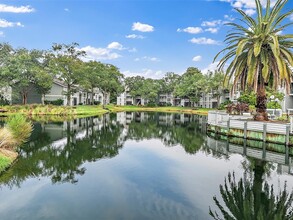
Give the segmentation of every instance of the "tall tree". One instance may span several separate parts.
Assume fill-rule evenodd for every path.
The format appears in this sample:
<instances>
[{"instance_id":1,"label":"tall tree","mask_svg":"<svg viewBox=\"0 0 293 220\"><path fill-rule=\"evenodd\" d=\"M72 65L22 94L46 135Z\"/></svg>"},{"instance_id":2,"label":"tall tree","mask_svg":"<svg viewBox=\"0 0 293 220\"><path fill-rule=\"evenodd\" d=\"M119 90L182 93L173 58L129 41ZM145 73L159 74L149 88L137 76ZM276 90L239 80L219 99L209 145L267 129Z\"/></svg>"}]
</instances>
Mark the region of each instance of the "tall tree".
<instances>
[{"instance_id":1,"label":"tall tree","mask_svg":"<svg viewBox=\"0 0 293 220\"><path fill-rule=\"evenodd\" d=\"M104 64L103 71L101 75L98 87L101 91L103 95L103 107L105 106L107 98L109 98L110 94L116 96L122 92L124 88L123 88L122 84L122 80L124 77L124 76L119 70L116 66L109 64Z\"/></svg>"},{"instance_id":2,"label":"tall tree","mask_svg":"<svg viewBox=\"0 0 293 220\"><path fill-rule=\"evenodd\" d=\"M178 85L176 86L175 91L175 95L176 95L182 98L188 98L193 104L199 102L203 92L204 92L206 85L206 81L200 70L194 67L191 67L187 69L187 70L182 76L180 81Z\"/></svg>"},{"instance_id":3,"label":"tall tree","mask_svg":"<svg viewBox=\"0 0 293 220\"><path fill-rule=\"evenodd\" d=\"M79 82L82 78L82 61L79 59L84 56L85 56L85 52L78 49L79 44L75 43L70 44L53 44L52 49L53 49L52 58L50 62L50 66L52 70L55 74L57 78L65 83L67 87L66 95L67 99L67 105L71 105L71 97L76 91L76 87Z\"/></svg>"},{"instance_id":4,"label":"tall tree","mask_svg":"<svg viewBox=\"0 0 293 220\"><path fill-rule=\"evenodd\" d=\"M210 92L215 99L216 97L217 103L217 107L218 107L220 103L220 99L223 94L224 94L224 90L229 86L227 85L226 87L223 83L225 77L224 73L217 71L211 72L209 71L206 77L207 81L207 92Z\"/></svg>"},{"instance_id":5,"label":"tall tree","mask_svg":"<svg viewBox=\"0 0 293 220\"><path fill-rule=\"evenodd\" d=\"M84 89L92 94L91 99L91 103L93 104L94 102L95 88L98 88L102 78L103 78L103 74L105 74L105 69L106 69L104 64L100 62L94 61L91 61L83 63L83 70L84 76L82 80L81 78L81 84Z\"/></svg>"},{"instance_id":6,"label":"tall tree","mask_svg":"<svg viewBox=\"0 0 293 220\"><path fill-rule=\"evenodd\" d=\"M233 27L232 32L227 33L226 40L228 46L216 55L215 61L220 54L225 53L225 54L218 64L219 70L223 70L226 63L232 63L227 67L226 77L226 81L233 79L233 91L240 82L241 89L245 90L247 86L252 88L257 95L256 112L255 120L268 120L266 109L266 103L267 99L265 86L270 86L277 90L278 85L285 84L288 93L290 87L292 70L290 70L290 66L293 66L293 56L290 49L293 47L293 34L281 34L285 28L293 23L285 23L285 19L293 13L293 10L285 13L281 12L288 0L278 0L272 8L270 0L267 0L266 9L263 10L260 0L255 0L257 16L253 18L240 9L235 9L242 17L240 20L243 24L233 23L226 24Z\"/></svg>"}]
</instances>

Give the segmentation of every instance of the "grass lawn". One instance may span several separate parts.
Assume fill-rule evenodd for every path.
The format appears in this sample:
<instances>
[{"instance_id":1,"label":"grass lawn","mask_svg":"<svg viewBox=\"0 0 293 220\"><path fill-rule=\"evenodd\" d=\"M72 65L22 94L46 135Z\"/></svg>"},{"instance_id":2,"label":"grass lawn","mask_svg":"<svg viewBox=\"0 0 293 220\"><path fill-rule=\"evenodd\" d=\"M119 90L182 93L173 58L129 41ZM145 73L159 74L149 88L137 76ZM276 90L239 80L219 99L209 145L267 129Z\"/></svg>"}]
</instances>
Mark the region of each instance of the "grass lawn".
<instances>
[{"instance_id":1,"label":"grass lawn","mask_svg":"<svg viewBox=\"0 0 293 220\"><path fill-rule=\"evenodd\" d=\"M4 106L0 106L0 109L8 111L4 113L0 113L0 117L2 115L4 116L16 114L21 114L33 116L73 116L78 117L89 116L93 116L103 114L109 112L134 111L142 111L159 112L182 113L197 114L206 115L210 109L202 108L196 109L198 108L184 107L156 107L134 106L123 106L107 105L104 110L101 105L97 106L91 105L82 105L71 107L64 106L42 105L38 105L34 104L32 105L20 105Z\"/></svg>"},{"instance_id":2,"label":"grass lawn","mask_svg":"<svg viewBox=\"0 0 293 220\"><path fill-rule=\"evenodd\" d=\"M142 111L161 112L180 113L199 114L203 115L207 115L209 110L211 110L212 109L202 108L198 108L200 109L188 107L172 107L174 106L166 107L154 107L136 106L118 106L110 105L106 107L112 112L127 111Z\"/></svg>"}]
</instances>

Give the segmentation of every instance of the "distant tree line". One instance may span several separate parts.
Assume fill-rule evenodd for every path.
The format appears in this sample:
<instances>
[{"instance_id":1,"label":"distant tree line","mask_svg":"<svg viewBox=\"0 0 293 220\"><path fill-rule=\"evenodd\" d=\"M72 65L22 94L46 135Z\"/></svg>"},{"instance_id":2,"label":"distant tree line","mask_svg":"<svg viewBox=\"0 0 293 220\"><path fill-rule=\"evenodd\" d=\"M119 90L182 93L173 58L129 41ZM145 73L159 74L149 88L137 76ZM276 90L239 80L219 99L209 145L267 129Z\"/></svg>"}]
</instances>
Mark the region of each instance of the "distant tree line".
<instances>
[{"instance_id":1,"label":"distant tree line","mask_svg":"<svg viewBox=\"0 0 293 220\"><path fill-rule=\"evenodd\" d=\"M172 72L167 72L162 79L155 79L145 78L141 76L126 77L125 82L125 87L129 90L129 94L133 97L139 96L142 98L147 99L149 104L153 104L156 105L160 104L159 99L160 94L172 94L174 99L176 97L182 98L186 98L195 104L198 104L203 94L210 93L212 94L212 97L216 98L219 106L220 98L223 93L228 87L224 87L224 73L216 71L212 72L210 70L207 74L203 74L198 68L193 67L189 67L183 75L179 75Z\"/></svg>"}]
</instances>

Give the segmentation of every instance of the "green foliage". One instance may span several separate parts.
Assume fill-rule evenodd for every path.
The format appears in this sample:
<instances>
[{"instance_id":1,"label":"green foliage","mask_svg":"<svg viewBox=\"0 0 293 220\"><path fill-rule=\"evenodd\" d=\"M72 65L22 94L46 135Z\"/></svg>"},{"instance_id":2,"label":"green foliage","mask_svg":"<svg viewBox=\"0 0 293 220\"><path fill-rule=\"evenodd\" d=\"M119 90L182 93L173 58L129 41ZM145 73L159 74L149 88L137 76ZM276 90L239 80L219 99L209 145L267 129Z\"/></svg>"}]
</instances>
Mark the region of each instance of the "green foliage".
<instances>
[{"instance_id":1,"label":"green foliage","mask_svg":"<svg viewBox=\"0 0 293 220\"><path fill-rule=\"evenodd\" d=\"M289 220L293 218L293 212L292 208L293 198L293 193L288 193L286 183L284 185L284 189L275 196L273 185L269 186L269 185L266 181L262 187L262 182L260 178L262 177L262 173L256 173L256 172L260 172L256 168L255 170L255 181L250 181L241 178L238 182L236 182L234 172L232 176L230 172L229 173L224 185L220 185L220 190L222 198L224 202L225 206L215 197L213 198L223 217L223 218L215 211L213 212L210 208L209 212L212 218L217 220L224 219L238 220L239 219L243 220L260 219L276 219ZM263 170L263 167L258 168Z\"/></svg>"},{"instance_id":2,"label":"green foliage","mask_svg":"<svg viewBox=\"0 0 293 220\"><path fill-rule=\"evenodd\" d=\"M203 75L199 69L193 67L189 67L185 73L183 74L179 83L176 87L175 90L175 95L183 98L185 97L189 98L192 102L198 103L201 97L203 92L205 91L206 85L206 79Z\"/></svg>"},{"instance_id":3,"label":"green foliage","mask_svg":"<svg viewBox=\"0 0 293 220\"><path fill-rule=\"evenodd\" d=\"M58 99L53 101L45 100L45 104L48 105L52 104L51 105L61 106L65 103L64 102L62 99Z\"/></svg>"},{"instance_id":4,"label":"green foliage","mask_svg":"<svg viewBox=\"0 0 293 220\"><path fill-rule=\"evenodd\" d=\"M220 104L218 108L219 110L223 110L226 109L227 105L231 104L233 103L229 100L226 100L226 101Z\"/></svg>"},{"instance_id":5,"label":"green foliage","mask_svg":"<svg viewBox=\"0 0 293 220\"><path fill-rule=\"evenodd\" d=\"M237 101L242 103L246 103L250 105L256 105L256 94L252 92L245 92L243 93L242 93L238 99L237 100Z\"/></svg>"},{"instance_id":6,"label":"green foliage","mask_svg":"<svg viewBox=\"0 0 293 220\"><path fill-rule=\"evenodd\" d=\"M0 94L0 106L9 105L10 104L8 100L3 97L4 96Z\"/></svg>"},{"instance_id":7,"label":"green foliage","mask_svg":"<svg viewBox=\"0 0 293 220\"><path fill-rule=\"evenodd\" d=\"M291 48L293 47L293 34L281 34L286 32L284 29L293 24L284 20L292 15L293 10L282 13L288 0L278 0L271 9L271 1L267 0L266 8L263 9L260 0L255 0L256 4L256 9L257 15L253 18L240 9L235 9L241 16L240 23L227 23L232 29L226 36L225 42L228 46L218 53L215 58L215 61L220 54L224 54L218 65L219 70L227 69L226 74L226 83L233 79L233 90L239 85L242 90L251 89L256 93L259 98L257 106L262 113L265 109L265 105L263 97L265 94L265 84L277 91L279 84L286 85L287 93L289 92L292 72L290 68L293 64L293 57ZM225 66L229 63L228 67Z\"/></svg>"},{"instance_id":8,"label":"green foliage","mask_svg":"<svg viewBox=\"0 0 293 220\"><path fill-rule=\"evenodd\" d=\"M285 122L289 122L289 119L287 115L282 115L282 116L277 118L276 120Z\"/></svg>"},{"instance_id":9,"label":"green foliage","mask_svg":"<svg viewBox=\"0 0 293 220\"><path fill-rule=\"evenodd\" d=\"M267 108L270 109L281 109L282 108L280 104L281 103L279 103L275 101L271 101L267 103Z\"/></svg>"},{"instance_id":10,"label":"green foliage","mask_svg":"<svg viewBox=\"0 0 293 220\"><path fill-rule=\"evenodd\" d=\"M30 135L32 131L33 126L31 122L27 120L25 116L18 114L19 115L15 115L8 118L6 124L7 128L12 132L13 136L16 141L17 145L21 145L22 143L26 142Z\"/></svg>"},{"instance_id":11,"label":"green foliage","mask_svg":"<svg viewBox=\"0 0 293 220\"><path fill-rule=\"evenodd\" d=\"M1 172L5 169L11 164L12 160L10 158L2 156L1 154L0 157L0 172Z\"/></svg>"}]
</instances>

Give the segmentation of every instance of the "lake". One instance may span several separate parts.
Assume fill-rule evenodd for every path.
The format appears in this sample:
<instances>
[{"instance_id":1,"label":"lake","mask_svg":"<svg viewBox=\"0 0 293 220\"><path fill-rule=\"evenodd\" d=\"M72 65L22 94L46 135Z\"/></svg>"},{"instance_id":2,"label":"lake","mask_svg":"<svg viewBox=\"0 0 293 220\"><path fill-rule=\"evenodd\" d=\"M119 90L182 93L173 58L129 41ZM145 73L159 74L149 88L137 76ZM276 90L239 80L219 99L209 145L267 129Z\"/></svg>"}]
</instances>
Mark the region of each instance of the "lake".
<instances>
[{"instance_id":1,"label":"lake","mask_svg":"<svg viewBox=\"0 0 293 220\"><path fill-rule=\"evenodd\" d=\"M214 200L224 207L228 205L231 211L238 207L235 212L245 213L242 208L243 201L255 196L250 205L252 210L268 215L267 205L269 200L271 209L279 201L270 200L270 190L262 190L265 183L273 185L274 195L278 195L279 191L290 193L293 187L292 151L282 146L275 147L282 153L272 151L270 146L260 143L251 148L247 142L243 143L239 140L234 143L206 135L205 117L196 115L181 114L122 112L115 114L108 114L98 117L92 117L61 122L35 122L31 140L22 147L19 160L5 173L0 178L0 219L102 219L181 219L212 219L208 210L216 211L221 217L221 213ZM229 189L229 179L234 188L235 195L225 200L225 186L220 193L220 186L225 184L225 178ZM283 186L287 181L287 188ZM238 219L242 218L240 213Z\"/></svg>"}]
</instances>

